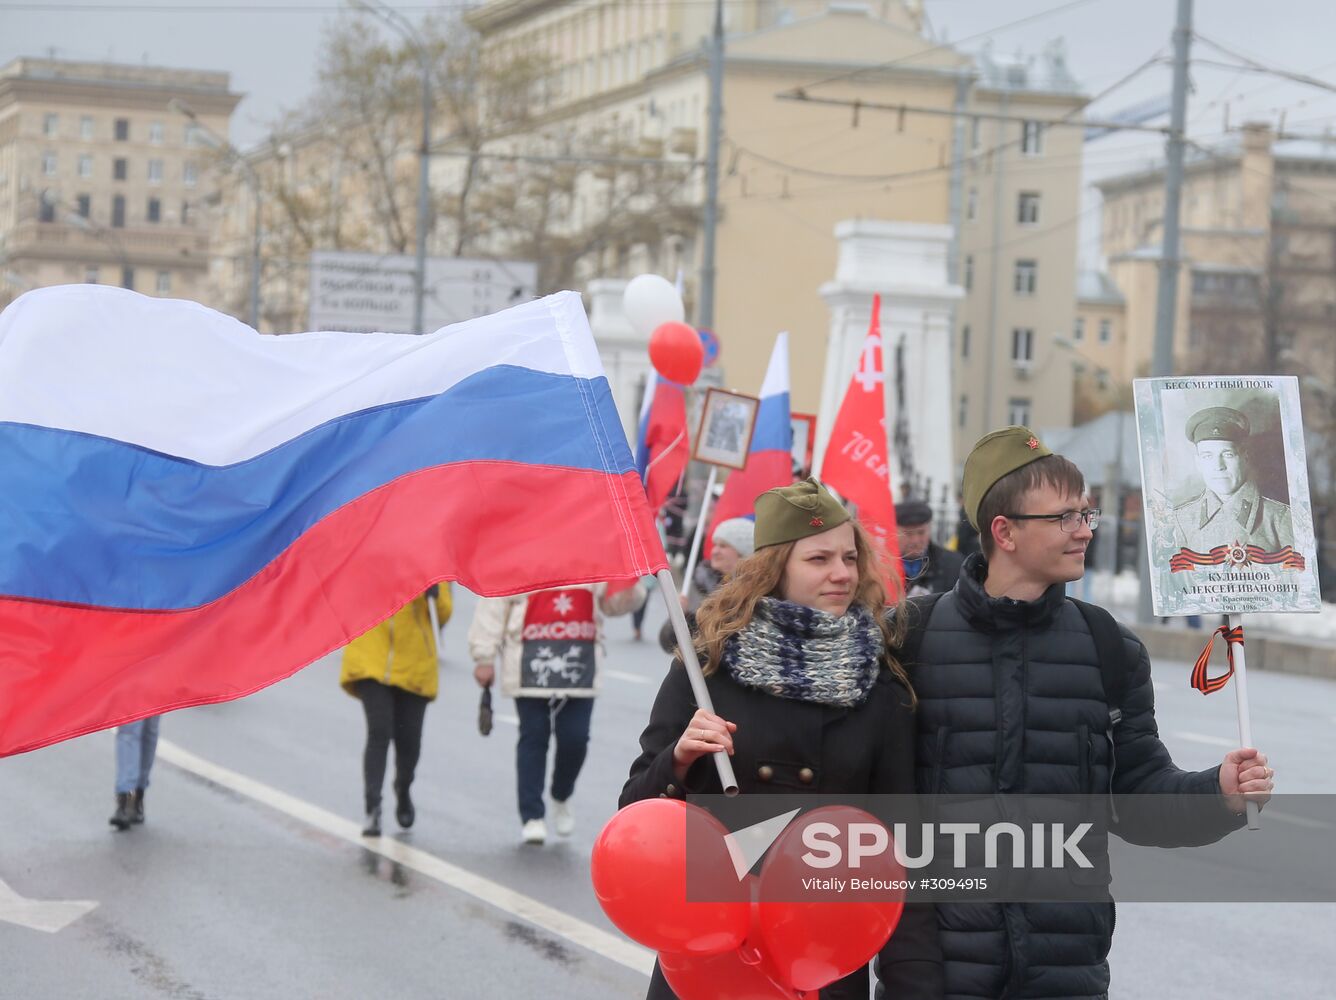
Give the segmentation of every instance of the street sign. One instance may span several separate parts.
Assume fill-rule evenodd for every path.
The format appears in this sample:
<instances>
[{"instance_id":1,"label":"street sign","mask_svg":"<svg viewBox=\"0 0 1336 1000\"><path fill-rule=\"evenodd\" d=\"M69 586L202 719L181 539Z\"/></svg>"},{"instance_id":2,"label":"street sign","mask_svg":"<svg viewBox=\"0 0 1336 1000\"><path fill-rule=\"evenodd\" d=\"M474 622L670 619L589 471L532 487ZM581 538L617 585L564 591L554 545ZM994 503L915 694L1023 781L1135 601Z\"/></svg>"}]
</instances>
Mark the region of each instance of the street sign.
<instances>
[{"instance_id":1,"label":"street sign","mask_svg":"<svg viewBox=\"0 0 1336 1000\"><path fill-rule=\"evenodd\" d=\"M316 251L311 254L308 330L412 333L414 290L415 258L410 255L385 255L360 252ZM427 259L423 313L426 333L457 322L493 313L532 298L536 294L537 264L524 261L432 257Z\"/></svg>"}]
</instances>

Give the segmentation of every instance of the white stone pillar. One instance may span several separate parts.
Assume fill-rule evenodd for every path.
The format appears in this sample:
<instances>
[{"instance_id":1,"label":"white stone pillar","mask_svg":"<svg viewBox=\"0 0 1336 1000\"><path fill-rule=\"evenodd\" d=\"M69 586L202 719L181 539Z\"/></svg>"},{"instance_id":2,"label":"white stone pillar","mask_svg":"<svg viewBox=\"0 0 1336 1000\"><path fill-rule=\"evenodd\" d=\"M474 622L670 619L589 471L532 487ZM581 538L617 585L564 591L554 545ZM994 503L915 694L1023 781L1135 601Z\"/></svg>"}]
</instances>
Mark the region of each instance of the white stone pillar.
<instances>
[{"instance_id":1,"label":"white stone pillar","mask_svg":"<svg viewBox=\"0 0 1336 1000\"><path fill-rule=\"evenodd\" d=\"M652 371L648 355L648 340L634 330L623 310L623 295L628 282L621 279L595 279L589 283L587 290L590 306L590 325L628 441L634 446L639 407L643 387Z\"/></svg>"},{"instance_id":2,"label":"white stone pillar","mask_svg":"<svg viewBox=\"0 0 1336 1000\"><path fill-rule=\"evenodd\" d=\"M819 466L842 398L854 370L870 321L873 294L881 294L880 320L887 377L887 425L892 429L899 415L895 392L897 348L903 340L904 411L915 470L933 484L931 502L940 503L943 487L956 490L952 427L951 319L953 307L963 296L963 290L947 281L947 256L951 233L950 226L851 219L837 224L835 232L839 247L836 277L820 289L832 315L817 432L815 460ZM902 455L890 454L893 485L897 490L904 475Z\"/></svg>"}]
</instances>

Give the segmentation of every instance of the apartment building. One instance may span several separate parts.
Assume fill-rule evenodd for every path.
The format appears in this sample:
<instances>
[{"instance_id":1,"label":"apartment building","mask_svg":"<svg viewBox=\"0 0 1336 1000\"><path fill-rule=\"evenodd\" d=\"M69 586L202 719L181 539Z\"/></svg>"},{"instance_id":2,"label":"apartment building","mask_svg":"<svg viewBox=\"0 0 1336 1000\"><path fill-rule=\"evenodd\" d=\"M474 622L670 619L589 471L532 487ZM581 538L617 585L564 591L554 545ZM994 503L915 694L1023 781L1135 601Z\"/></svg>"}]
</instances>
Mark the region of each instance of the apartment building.
<instances>
[{"instance_id":1,"label":"apartment building","mask_svg":"<svg viewBox=\"0 0 1336 1000\"><path fill-rule=\"evenodd\" d=\"M1052 44L1037 58L1000 57L987 48L975 60L977 76L968 108L978 114L970 120L960 237L960 281L967 295L957 315L956 451L963 455L982 434L1007 423L1041 428L1069 426L1073 413L1073 374L1080 357L1071 350L1070 338L1076 319L1076 244L1079 214L1082 128L1044 124L1064 120L1078 121L1085 100L1065 64L1060 44Z\"/></svg>"},{"instance_id":2,"label":"apartment building","mask_svg":"<svg viewBox=\"0 0 1336 1000\"><path fill-rule=\"evenodd\" d=\"M173 98L188 102L204 125L223 135L240 96L230 91L228 73L21 57L0 68L0 305L29 288L72 282L111 283L152 295L202 298L210 253L208 231L203 219L206 166L212 153L193 122L168 106Z\"/></svg>"}]
</instances>

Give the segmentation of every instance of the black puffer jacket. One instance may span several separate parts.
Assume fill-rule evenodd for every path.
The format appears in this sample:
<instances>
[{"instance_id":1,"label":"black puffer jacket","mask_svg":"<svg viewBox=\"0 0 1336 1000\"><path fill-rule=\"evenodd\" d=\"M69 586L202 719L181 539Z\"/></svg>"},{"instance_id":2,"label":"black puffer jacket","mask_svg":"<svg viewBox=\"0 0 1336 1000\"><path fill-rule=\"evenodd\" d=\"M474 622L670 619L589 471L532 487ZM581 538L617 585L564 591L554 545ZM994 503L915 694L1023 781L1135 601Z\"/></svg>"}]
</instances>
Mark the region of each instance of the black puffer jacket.
<instances>
[{"instance_id":1,"label":"black puffer jacket","mask_svg":"<svg viewBox=\"0 0 1336 1000\"><path fill-rule=\"evenodd\" d=\"M1108 740L1109 716L1094 640L1079 609L1066 599L1059 584L1031 603L987 596L982 586L987 564L977 553L966 560L955 589L939 598L926 622L917 664L907 664L918 698L917 786L921 793L958 794L1025 793L1202 793L1215 799L1165 798L1165 810L1191 810L1204 843L1216 840L1244 822L1229 812L1218 790L1218 768L1188 773L1176 767L1157 733L1148 652L1131 631L1121 629L1127 662L1138 664L1123 696L1122 719ZM938 903L948 998L1102 998L1111 980L1107 961L1116 915L1112 899L1102 903ZM1157 822L1135 830L1113 829L1136 843L1156 843ZM1100 874L1107 879L1107 854Z\"/></svg>"}]
</instances>

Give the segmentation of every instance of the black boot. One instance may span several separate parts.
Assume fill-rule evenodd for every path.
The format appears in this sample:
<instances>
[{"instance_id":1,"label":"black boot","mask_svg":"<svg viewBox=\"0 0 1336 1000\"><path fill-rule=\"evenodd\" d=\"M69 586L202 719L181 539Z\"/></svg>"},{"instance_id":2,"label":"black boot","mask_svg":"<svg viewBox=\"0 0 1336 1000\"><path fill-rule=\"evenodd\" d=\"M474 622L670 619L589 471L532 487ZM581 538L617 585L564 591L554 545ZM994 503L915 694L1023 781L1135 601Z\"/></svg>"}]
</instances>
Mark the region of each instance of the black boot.
<instances>
[{"instance_id":1,"label":"black boot","mask_svg":"<svg viewBox=\"0 0 1336 1000\"><path fill-rule=\"evenodd\" d=\"M144 807L144 788L137 788L133 794L131 822L135 824L142 824L145 818Z\"/></svg>"},{"instance_id":2,"label":"black boot","mask_svg":"<svg viewBox=\"0 0 1336 1000\"><path fill-rule=\"evenodd\" d=\"M400 827L405 830L411 828L415 820L415 809L410 796L408 788L403 788L402 790L396 789L396 819Z\"/></svg>"},{"instance_id":3,"label":"black boot","mask_svg":"<svg viewBox=\"0 0 1336 1000\"><path fill-rule=\"evenodd\" d=\"M109 820L110 825L121 831L128 829L133 821L132 793L116 793L117 808Z\"/></svg>"}]
</instances>

